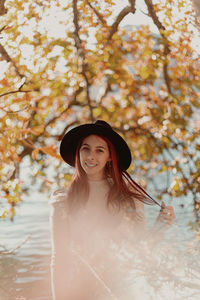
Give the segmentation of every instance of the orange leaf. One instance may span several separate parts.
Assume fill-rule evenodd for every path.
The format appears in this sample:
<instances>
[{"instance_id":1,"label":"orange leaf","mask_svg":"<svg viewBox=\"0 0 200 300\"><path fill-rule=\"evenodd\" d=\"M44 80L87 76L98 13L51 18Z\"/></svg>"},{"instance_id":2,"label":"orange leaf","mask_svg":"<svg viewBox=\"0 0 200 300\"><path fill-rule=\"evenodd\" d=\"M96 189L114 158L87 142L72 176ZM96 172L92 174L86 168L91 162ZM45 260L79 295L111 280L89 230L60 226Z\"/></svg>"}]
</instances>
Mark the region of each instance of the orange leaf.
<instances>
[{"instance_id":1,"label":"orange leaf","mask_svg":"<svg viewBox=\"0 0 200 300\"><path fill-rule=\"evenodd\" d=\"M41 126L36 126L28 129L28 131L29 131L34 134L36 135L40 135L44 130L44 125L39 125Z\"/></svg>"},{"instance_id":2,"label":"orange leaf","mask_svg":"<svg viewBox=\"0 0 200 300\"><path fill-rule=\"evenodd\" d=\"M60 154L59 156L56 152L56 150L57 149L53 148L53 146L46 146L48 147L43 147L39 149L44 153L57 158L60 159L61 159Z\"/></svg>"},{"instance_id":3,"label":"orange leaf","mask_svg":"<svg viewBox=\"0 0 200 300\"><path fill-rule=\"evenodd\" d=\"M32 158L35 160L36 159L38 154L40 150L40 148L36 148L38 149L34 149L32 152Z\"/></svg>"}]
</instances>

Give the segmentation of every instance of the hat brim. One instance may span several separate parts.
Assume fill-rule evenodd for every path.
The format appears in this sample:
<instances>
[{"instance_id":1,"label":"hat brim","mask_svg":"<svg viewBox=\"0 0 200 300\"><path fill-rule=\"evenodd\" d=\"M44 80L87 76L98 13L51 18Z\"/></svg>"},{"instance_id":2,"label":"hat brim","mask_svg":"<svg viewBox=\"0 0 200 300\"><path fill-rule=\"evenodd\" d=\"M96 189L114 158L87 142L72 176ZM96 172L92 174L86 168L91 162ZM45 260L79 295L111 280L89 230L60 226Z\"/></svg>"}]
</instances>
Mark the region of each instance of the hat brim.
<instances>
[{"instance_id":1,"label":"hat brim","mask_svg":"<svg viewBox=\"0 0 200 300\"><path fill-rule=\"evenodd\" d=\"M64 161L68 164L74 167L75 166L75 162L76 150L80 140L88 136L93 134L105 137L109 139L115 148L118 158L119 168L123 170L127 170L130 165L131 161L131 153L129 148L127 144L123 138L116 132L112 128L108 128L104 126L95 124L86 124L78 126L72 129L66 133L61 142L60 147L60 154Z\"/></svg>"}]
</instances>

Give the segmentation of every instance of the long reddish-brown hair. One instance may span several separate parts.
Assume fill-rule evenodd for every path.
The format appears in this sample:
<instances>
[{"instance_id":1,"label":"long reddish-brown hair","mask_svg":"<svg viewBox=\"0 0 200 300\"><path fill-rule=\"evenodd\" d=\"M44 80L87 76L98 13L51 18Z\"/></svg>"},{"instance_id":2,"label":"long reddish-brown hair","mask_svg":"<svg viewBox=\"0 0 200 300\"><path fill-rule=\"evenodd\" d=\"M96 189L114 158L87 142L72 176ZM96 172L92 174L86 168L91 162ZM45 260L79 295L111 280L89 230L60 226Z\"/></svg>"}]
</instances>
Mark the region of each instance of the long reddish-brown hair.
<instances>
[{"instance_id":1,"label":"long reddish-brown hair","mask_svg":"<svg viewBox=\"0 0 200 300\"><path fill-rule=\"evenodd\" d=\"M110 152L111 162L106 165L105 170L105 175L107 178L110 185L110 190L108 195L107 202L108 206L111 205L116 206L120 208L122 204L129 205L135 209L134 198L147 204L158 204L140 185L135 182L129 174L125 171L120 169L118 161L118 157L115 148L109 139L103 136L97 136L101 137L107 144ZM87 201L89 194L89 186L87 176L85 172L81 166L79 154L83 139L81 139L79 143L76 151L75 164L75 172L70 185L68 195L68 203L71 207L83 204Z\"/></svg>"}]
</instances>

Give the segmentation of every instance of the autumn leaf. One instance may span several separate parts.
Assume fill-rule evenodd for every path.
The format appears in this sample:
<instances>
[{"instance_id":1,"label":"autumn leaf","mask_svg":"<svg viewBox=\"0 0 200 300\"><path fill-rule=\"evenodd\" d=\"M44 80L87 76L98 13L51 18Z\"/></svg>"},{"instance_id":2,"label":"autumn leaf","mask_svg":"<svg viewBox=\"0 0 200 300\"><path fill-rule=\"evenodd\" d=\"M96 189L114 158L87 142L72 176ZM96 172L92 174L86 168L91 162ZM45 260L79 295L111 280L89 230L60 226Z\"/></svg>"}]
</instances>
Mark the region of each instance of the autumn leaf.
<instances>
[{"instance_id":1,"label":"autumn leaf","mask_svg":"<svg viewBox=\"0 0 200 300\"><path fill-rule=\"evenodd\" d=\"M147 79L148 78L150 74L147 66L143 66L139 71L139 75L144 79Z\"/></svg>"},{"instance_id":2,"label":"autumn leaf","mask_svg":"<svg viewBox=\"0 0 200 300\"><path fill-rule=\"evenodd\" d=\"M34 149L32 152L32 157L35 161L36 160L38 153L39 155L40 148L36 148L38 149Z\"/></svg>"},{"instance_id":3,"label":"autumn leaf","mask_svg":"<svg viewBox=\"0 0 200 300\"><path fill-rule=\"evenodd\" d=\"M39 135L43 132L45 127L43 126L45 125L38 125L40 126L36 126L28 129L28 131L29 131L35 135Z\"/></svg>"}]
</instances>

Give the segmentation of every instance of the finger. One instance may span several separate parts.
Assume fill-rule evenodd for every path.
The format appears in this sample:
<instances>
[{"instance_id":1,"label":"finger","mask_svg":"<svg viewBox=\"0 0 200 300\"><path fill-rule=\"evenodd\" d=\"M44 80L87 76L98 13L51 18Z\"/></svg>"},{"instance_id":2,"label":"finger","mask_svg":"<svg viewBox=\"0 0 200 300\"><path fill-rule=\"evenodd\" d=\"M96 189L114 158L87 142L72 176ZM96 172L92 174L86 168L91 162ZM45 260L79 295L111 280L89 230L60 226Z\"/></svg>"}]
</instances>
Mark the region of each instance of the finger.
<instances>
[{"instance_id":1,"label":"finger","mask_svg":"<svg viewBox=\"0 0 200 300\"><path fill-rule=\"evenodd\" d=\"M166 216L163 218L166 223L170 225L172 225L174 222L175 218L173 217Z\"/></svg>"},{"instance_id":2,"label":"finger","mask_svg":"<svg viewBox=\"0 0 200 300\"><path fill-rule=\"evenodd\" d=\"M161 203L161 207L160 211L162 212L165 208L166 206L164 202Z\"/></svg>"},{"instance_id":3,"label":"finger","mask_svg":"<svg viewBox=\"0 0 200 300\"><path fill-rule=\"evenodd\" d=\"M168 213L171 217L171 218L175 219L175 214L174 209L172 206L167 208L168 209Z\"/></svg>"},{"instance_id":4,"label":"finger","mask_svg":"<svg viewBox=\"0 0 200 300\"><path fill-rule=\"evenodd\" d=\"M169 225L173 224L175 219L175 215L173 210L168 210L170 209L165 208L163 212L162 211L161 216L166 223L169 223Z\"/></svg>"},{"instance_id":5,"label":"finger","mask_svg":"<svg viewBox=\"0 0 200 300\"><path fill-rule=\"evenodd\" d=\"M167 219L175 219L175 216L173 212L169 211L165 211L164 213L163 211L163 216Z\"/></svg>"},{"instance_id":6,"label":"finger","mask_svg":"<svg viewBox=\"0 0 200 300\"><path fill-rule=\"evenodd\" d=\"M163 211L165 214L170 215L174 217L175 217L174 208L171 206L165 206L164 210Z\"/></svg>"}]
</instances>

